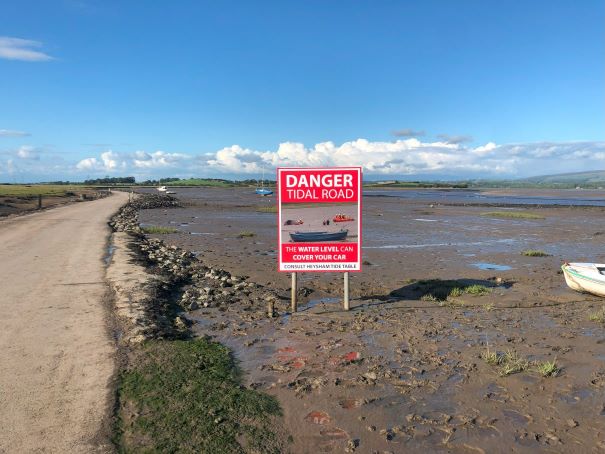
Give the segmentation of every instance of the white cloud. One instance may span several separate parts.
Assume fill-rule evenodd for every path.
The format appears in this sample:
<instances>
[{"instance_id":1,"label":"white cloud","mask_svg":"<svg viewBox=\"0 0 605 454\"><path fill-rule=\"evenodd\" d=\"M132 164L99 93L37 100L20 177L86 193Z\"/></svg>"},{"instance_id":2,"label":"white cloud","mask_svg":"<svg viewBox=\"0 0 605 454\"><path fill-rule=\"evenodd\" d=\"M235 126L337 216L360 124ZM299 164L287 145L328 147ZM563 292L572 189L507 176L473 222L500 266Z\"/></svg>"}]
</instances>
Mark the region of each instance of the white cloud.
<instances>
[{"instance_id":1,"label":"white cloud","mask_svg":"<svg viewBox=\"0 0 605 454\"><path fill-rule=\"evenodd\" d=\"M26 132L21 131L4 129L0 129L0 137L23 137L30 136L30 134Z\"/></svg>"},{"instance_id":2,"label":"white cloud","mask_svg":"<svg viewBox=\"0 0 605 454\"><path fill-rule=\"evenodd\" d=\"M101 153L101 158L104 168L109 171L114 170L120 168L126 168L126 164L125 161L120 161L120 156L116 153L111 150Z\"/></svg>"},{"instance_id":3,"label":"white cloud","mask_svg":"<svg viewBox=\"0 0 605 454\"><path fill-rule=\"evenodd\" d=\"M78 162L75 167L79 170L102 170L102 165L96 158L92 157L90 158L86 158Z\"/></svg>"},{"instance_id":4,"label":"white cloud","mask_svg":"<svg viewBox=\"0 0 605 454\"><path fill-rule=\"evenodd\" d=\"M11 37L0 36L0 58L12 60L28 61L32 62L53 60L53 57L36 49L41 47L43 44L37 41Z\"/></svg>"},{"instance_id":5,"label":"white cloud","mask_svg":"<svg viewBox=\"0 0 605 454\"><path fill-rule=\"evenodd\" d=\"M30 158L36 150L25 147L11 153L22 172L43 171L75 175L87 174L132 175L139 179L163 176L187 177L191 176L222 177L232 178L260 176L264 170L266 175L270 175L277 166L342 166L361 165L367 176L375 178L393 178L409 176L420 179L440 178L449 179L482 178L518 178L544 174L550 174L599 169L605 169L605 142L549 142L498 144L490 142L474 147L464 143L436 142L422 142L415 138L392 141L370 141L362 138L340 144L329 141L319 143L309 147L297 142L284 142L272 150L256 150L236 145L223 148L215 152L196 155L158 151L117 152L108 150L96 156L90 156L74 164L58 163L61 167L53 168L47 154L40 155L43 159L36 161Z\"/></svg>"},{"instance_id":6,"label":"white cloud","mask_svg":"<svg viewBox=\"0 0 605 454\"><path fill-rule=\"evenodd\" d=\"M152 171L156 169L171 168L178 168L178 166L186 161L194 160L193 156L187 154L175 153L170 153L158 150L154 152L136 151L132 153L115 152L111 150L101 153L100 158L94 157L88 157L78 162L74 167L79 170L106 172L123 172L141 169Z\"/></svg>"},{"instance_id":7,"label":"white cloud","mask_svg":"<svg viewBox=\"0 0 605 454\"><path fill-rule=\"evenodd\" d=\"M540 173L592 169L596 166L605 167L605 142L570 142L566 143L546 142L496 145L493 141L473 148L459 141L421 142L414 138L389 142L372 142L365 139L359 139L338 145L331 142L319 143L309 149L301 143L287 142L280 144L276 151L256 151L236 145L219 150L204 161L208 167L224 174L257 174L263 168L282 166L336 166L361 165L369 175L448 175L454 178L501 176L517 176L535 175L538 168Z\"/></svg>"},{"instance_id":8,"label":"white cloud","mask_svg":"<svg viewBox=\"0 0 605 454\"><path fill-rule=\"evenodd\" d=\"M132 163L135 168L156 169L170 167L186 160L193 159L190 155L175 153L168 153L161 151L157 151L152 153L148 153L144 151L136 151L133 156Z\"/></svg>"},{"instance_id":9,"label":"white cloud","mask_svg":"<svg viewBox=\"0 0 605 454\"><path fill-rule=\"evenodd\" d=\"M30 146L21 146L17 151L16 156L22 159L31 160L39 160L40 158L40 150L37 148Z\"/></svg>"}]
</instances>

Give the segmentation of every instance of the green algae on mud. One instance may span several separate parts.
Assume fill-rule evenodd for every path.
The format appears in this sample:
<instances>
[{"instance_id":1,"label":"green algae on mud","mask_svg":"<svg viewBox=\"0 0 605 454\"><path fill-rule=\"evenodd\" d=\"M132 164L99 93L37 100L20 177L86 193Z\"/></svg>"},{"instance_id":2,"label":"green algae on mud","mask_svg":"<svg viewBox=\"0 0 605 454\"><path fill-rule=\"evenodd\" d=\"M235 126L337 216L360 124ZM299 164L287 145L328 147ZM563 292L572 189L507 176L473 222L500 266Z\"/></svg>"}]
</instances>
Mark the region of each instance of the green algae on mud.
<instances>
[{"instance_id":1,"label":"green algae on mud","mask_svg":"<svg viewBox=\"0 0 605 454\"><path fill-rule=\"evenodd\" d=\"M521 252L522 255L530 257L547 257L551 255L541 250L536 250L528 249L530 250L525 250Z\"/></svg>"},{"instance_id":2,"label":"green algae on mud","mask_svg":"<svg viewBox=\"0 0 605 454\"><path fill-rule=\"evenodd\" d=\"M480 213L481 216L510 219L527 219L538 220L545 219L545 217L534 213L522 211L494 211L490 212Z\"/></svg>"},{"instance_id":3,"label":"green algae on mud","mask_svg":"<svg viewBox=\"0 0 605 454\"><path fill-rule=\"evenodd\" d=\"M275 431L277 418L282 414L279 404L275 398L260 392L245 388L241 384L241 373L227 347L200 337L193 340L159 340L149 341L133 351L127 369L121 373L118 391L117 445L120 452L176 452L235 453L255 452L274 453L284 452L283 438Z\"/></svg>"}]
</instances>

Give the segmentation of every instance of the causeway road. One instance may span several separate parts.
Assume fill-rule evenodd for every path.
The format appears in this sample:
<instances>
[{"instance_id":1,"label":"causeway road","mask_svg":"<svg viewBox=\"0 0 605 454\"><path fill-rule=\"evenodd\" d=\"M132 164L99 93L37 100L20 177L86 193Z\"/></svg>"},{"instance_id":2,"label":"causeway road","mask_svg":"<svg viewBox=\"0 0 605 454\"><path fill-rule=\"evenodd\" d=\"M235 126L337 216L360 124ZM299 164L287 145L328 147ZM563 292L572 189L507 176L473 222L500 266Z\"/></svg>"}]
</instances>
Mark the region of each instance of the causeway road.
<instances>
[{"instance_id":1,"label":"causeway road","mask_svg":"<svg viewBox=\"0 0 605 454\"><path fill-rule=\"evenodd\" d=\"M110 327L110 302L104 264L110 230L106 221L129 199L126 193L116 192L109 197L94 201L77 203L36 213L0 221L0 453L96 453L112 451L110 420L113 402L113 383L115 368L116 348Z\"/></svg>"}]
</instances>

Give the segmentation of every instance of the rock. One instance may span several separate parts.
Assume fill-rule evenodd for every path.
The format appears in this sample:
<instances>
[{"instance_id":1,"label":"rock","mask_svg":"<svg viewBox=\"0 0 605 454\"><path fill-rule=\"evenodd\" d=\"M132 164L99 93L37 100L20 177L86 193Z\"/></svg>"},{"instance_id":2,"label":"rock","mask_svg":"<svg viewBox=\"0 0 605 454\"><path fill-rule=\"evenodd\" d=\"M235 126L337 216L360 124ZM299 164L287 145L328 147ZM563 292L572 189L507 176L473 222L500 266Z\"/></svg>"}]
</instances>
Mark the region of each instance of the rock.
<instances>
[{"instance_id":1,"label":"rock","mask_svg":"<svg viewBox=\"0 0 605 454\"><path fill-rule=\"evenodd\" d=\"M570 418L566 420L568 426L573 428L578 426L580 424L577 421L572 418Z\"/></svg>"}]
</instances>

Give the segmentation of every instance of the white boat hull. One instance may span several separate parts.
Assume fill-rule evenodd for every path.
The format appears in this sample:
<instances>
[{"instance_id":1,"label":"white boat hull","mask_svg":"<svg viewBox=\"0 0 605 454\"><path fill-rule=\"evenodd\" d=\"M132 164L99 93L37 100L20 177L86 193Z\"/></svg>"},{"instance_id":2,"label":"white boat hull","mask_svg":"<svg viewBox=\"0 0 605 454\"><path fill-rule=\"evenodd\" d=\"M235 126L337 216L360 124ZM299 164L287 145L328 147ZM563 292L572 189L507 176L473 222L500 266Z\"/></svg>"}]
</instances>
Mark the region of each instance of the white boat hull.
<instances>
[{"instance_id":1,"label":"white boat hull","mask_svg":"<svg viewBox=\"0 0 605 454\"><path fill-rule=\"evenodd\" d=\"M577 263L563 264L562 269L567 285L572 289L579 292L589 293L600 296L605 297L605 275L601 273L605 268L605 264Z\"/></svg>"}]
</instances>

